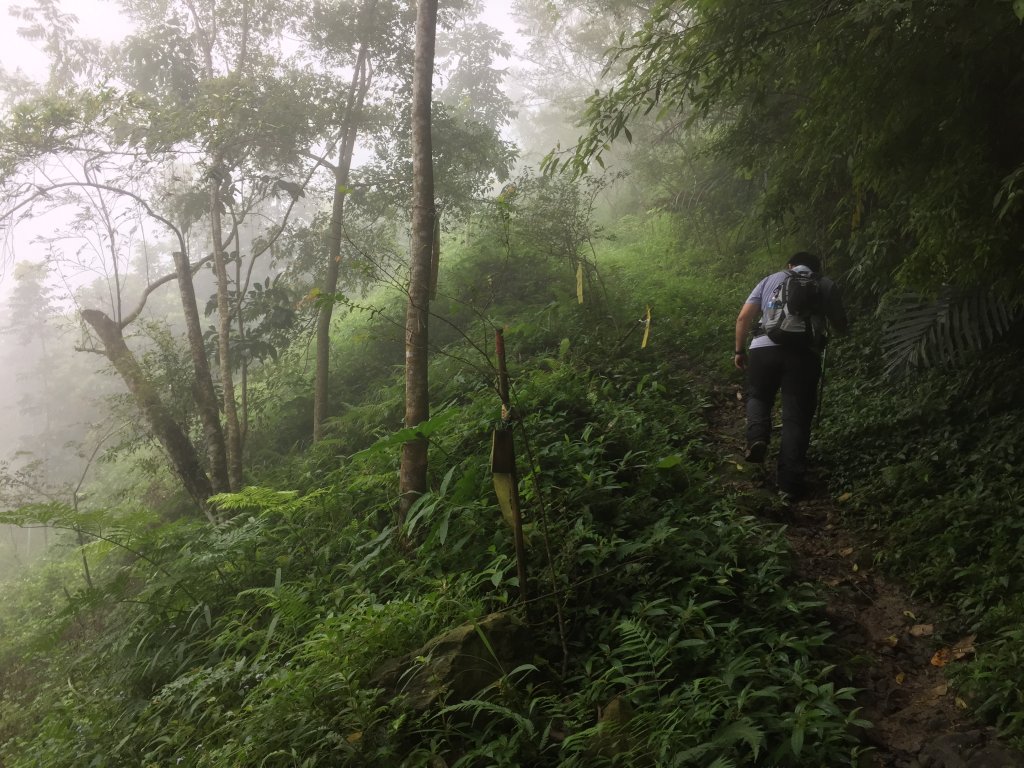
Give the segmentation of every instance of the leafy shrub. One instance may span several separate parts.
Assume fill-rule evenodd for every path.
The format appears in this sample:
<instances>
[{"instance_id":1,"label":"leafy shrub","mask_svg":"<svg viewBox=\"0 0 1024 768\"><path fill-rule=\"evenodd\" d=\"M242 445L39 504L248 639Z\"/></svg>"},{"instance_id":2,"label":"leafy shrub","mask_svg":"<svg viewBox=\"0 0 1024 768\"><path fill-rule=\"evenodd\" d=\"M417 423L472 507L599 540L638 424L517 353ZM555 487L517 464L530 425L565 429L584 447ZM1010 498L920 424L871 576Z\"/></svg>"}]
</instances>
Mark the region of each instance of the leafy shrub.
<instances>
[{"instance_id":1,"label":"leafy shrub","mask_svg":"<svg viewBox=\"0 0 1024 768\"><path fill-rule=\"evenodd\" d=\"M827 389L826 416L819 446L823 462L832 468L830 479L835 489L851 492L851 517L877 538L875 555L917 590L950 610L961 630L978 634L977 658L953 671L963 695L977 706L978 713L1001 725L1006 733L1023 738L1018 677L1010 672L1017 660L1013 639L1022 609L1024 554L1018 545L1023 529L1024 501L1017 478L1020 455L1019 435L1024 434L1024 415L1015 383L1022 374L1019 341L1009 339L972 359L970 370L931 369L907 378L881 376L883 361L870 341L874 327L866 322L857 338L835 350L836 369Z\"/></svg>"}]
</instances>

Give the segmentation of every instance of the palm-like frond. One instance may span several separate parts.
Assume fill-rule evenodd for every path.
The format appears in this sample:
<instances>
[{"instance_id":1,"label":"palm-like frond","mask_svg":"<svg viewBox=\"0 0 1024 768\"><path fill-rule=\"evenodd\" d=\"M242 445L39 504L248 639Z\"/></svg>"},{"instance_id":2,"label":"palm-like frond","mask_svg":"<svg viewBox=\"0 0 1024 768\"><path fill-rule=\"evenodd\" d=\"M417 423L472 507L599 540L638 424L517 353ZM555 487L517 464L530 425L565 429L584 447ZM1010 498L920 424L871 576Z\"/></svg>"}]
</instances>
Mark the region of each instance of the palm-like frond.
<instances>
[{"instance_id":1,"label":"palm-like frond","mask_svg":"<svg viewBox=\"0 0 1024 768\"><path fill-rule=\"evenodd\" d=\"M890 315L893 319L886 329L882 343L887 373L903 373L918 368L958 362L990 345L1009 330L1022 314L1024 303L1018 299L1008 300L986 292L959 295L946 290L937 297L908 292L891 297L883 303L880 311Z\"/></svg>"}]
</instances>

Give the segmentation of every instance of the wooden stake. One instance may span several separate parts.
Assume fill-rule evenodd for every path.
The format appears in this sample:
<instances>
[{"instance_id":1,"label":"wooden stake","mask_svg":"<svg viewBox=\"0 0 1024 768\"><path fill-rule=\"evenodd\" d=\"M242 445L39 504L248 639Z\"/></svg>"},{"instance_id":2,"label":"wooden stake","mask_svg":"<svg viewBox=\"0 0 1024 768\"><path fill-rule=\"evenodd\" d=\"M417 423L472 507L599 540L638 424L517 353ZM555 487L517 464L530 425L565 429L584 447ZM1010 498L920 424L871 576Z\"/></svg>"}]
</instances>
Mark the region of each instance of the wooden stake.
<instances>
[{"instance_id":1,"label":"wooden stake","mask_svg":"<svg viewBox=\"0 0 1024 768\"><path fill-rule=\"evenodd\" d=\"M509 397L509 384L505 354L503 332L499 328L496 332L496 350L498 362L498 388L502 406L502 426L494 430L492 437L491 466L493 482L503 517L513 530L520 600L526 602L528 593L527 584L525 543L524 539L512 427L505 424L511 416L511 407Z\"/></svg>"}]
</instances>

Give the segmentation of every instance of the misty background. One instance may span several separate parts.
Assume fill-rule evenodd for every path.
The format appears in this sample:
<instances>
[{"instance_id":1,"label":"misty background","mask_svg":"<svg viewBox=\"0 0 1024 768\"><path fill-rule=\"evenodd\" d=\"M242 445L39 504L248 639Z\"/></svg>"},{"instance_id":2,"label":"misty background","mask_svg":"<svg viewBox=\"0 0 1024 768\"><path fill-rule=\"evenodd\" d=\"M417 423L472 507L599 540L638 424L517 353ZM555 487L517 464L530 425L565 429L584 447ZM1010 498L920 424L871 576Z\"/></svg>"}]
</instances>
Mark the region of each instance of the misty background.
<instances>
[{"instance_id":1,"label":"misty background","mask_svg":"<svg viewBox=\"0 0 1024 768\"><path fill-rule=\"evenodd\" d=\"M135 455L134 471L152 470L150 503L157 503L169 480L158 482L160 460L121 381L97 349L79 314L83 308L101 307L113 317L123 316L140 294L148 301L133 331L133 344L156 370L173 371L182 351L175 340L184 332L180 310L176 312L173 283L145 295L146 286L172 270L170 253L176 247L163 231L129 203L93 194L91 210L82 200L50 199L6 218L0 233L0 411L5 415L0 437L0 503L14 507L32 503L115 504L139 478L119 475L115 458L127 452ZM439 42L436 90L459 86L464 100L477 88L491 85L504 101L490 119L508 146L510 161L499 179L493 173L476 194L495 198L521 167L535 166L552 148L572 146L578 129L573 125L583 100L600 83L603 51L616 34L615 17L580 9L562 17L535 1L509 5L498 0L474 4ZM78 0L74 3L0 3L0 68L10 99L46 87L47 78L59 78L53 52L68 39L90 57L138 32L112 1ZM269 252L248 265L249 275L259 275L256 287L280 287L276 298L285 314L298 310L293 327L252 358L277 353L272 344L308 359L313 315L300 294L286 292L286 267ZM391 256L350 276L346 290L353 297L381 279L401 286L404 237L400 223L391 244L373 246ZM42 551L52 541L51 531L3 527L4 562L18 566ZM312 194L293 200L295 219L313 221L330 207L329 198ZM214 273L207 268L196 275L196 295L210 313L215 289ZM375 148L369 142L356 148L353 171L373 167ZM250 222L241 226L238 244L250 247L261 237L259 226ZM52 164L40 170L40 181L75 177L76 172ZM282 39L282 55L299 53L299 41ZM165 378L159 384L171 392L189 384ZM461 226L465 216L455 211L446 226ZM565 28L574 27L575 44L566 48ZM179 403L181 418L189 419L188 397ZM174 173L189 176L186 160Z\"/></svg>"}]
</instances>

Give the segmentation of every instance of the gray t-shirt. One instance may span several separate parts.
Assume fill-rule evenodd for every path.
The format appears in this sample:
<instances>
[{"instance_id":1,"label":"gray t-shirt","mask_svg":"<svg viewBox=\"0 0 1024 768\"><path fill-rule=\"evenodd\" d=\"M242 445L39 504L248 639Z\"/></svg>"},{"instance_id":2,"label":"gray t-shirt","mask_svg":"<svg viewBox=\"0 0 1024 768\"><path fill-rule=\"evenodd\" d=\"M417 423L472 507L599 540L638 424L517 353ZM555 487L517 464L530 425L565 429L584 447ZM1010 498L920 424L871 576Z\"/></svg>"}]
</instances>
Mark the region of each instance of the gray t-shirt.
<instances>
[{"instance_id":1,"label":"gray t-shirt","mask_svg":"<svg viewBox=\"0 0 1024 768\"><path fill-rule=\"evenodd\" d=\"M834 282L825 276L819 279L827 318L842 333L846 331L847 319L838 289ZM785 269L767 276L760 281L746 300L745 304L754 304L761 306L772 296L778 287L786 278L788 273ZM750 349L777 346L765 333L756 334L750 344ZM812 269L802 265L794 268L794 271L810 274Z\"/></svg>"}]
</instances>

